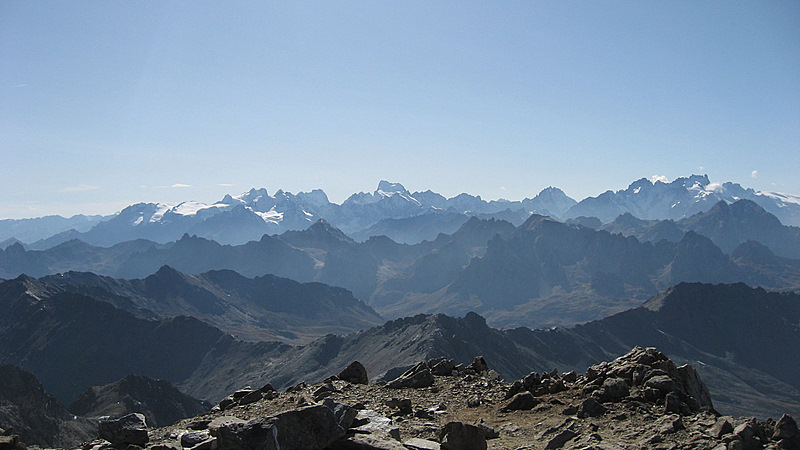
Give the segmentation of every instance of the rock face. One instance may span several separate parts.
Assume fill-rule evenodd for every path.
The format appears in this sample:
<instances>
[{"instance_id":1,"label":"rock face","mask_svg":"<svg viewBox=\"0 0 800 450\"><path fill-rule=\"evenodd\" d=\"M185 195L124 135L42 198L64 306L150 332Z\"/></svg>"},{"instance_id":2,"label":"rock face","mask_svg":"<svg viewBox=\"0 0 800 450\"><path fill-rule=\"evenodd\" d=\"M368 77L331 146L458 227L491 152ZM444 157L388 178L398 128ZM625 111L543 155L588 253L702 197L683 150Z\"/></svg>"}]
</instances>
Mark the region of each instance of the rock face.
<instances>
[{"instance_id":1,"label":"rock face","mask_svg":"<svg viewBox=\"0 0 800 450\"><path fill-rule=\"evenodd\" d=\"M584 392L601 401L619 401L629 396L639 397L649 401L664 401L671 393L677 402L676 407L681 412L689 413L713 409L710 393L705 385L700 379L695 369L688 365L678 367L662 353L653 348L642 349L638 346L625 355L611 362L605 362L590 367L587 371L587 377Z\"/></svg>"}]
</instances>

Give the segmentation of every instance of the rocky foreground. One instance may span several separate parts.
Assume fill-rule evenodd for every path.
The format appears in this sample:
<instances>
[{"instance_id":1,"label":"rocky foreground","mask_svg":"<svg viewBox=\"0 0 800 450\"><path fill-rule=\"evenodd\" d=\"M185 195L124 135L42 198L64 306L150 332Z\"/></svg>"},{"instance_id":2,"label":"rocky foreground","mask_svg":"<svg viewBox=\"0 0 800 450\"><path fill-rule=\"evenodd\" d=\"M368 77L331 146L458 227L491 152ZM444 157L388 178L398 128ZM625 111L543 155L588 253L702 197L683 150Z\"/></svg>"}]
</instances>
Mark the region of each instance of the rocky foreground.
<instances>
[{"instance_id":1,"label":"rocky foreground","mask_svg":"<svg viewBox=\"0 0 800 450\"><path fill-rule=\"evenodd\" d=\"M591 366L585 374L551 372L530 374L512 383L506 382L479 356L468 367L443 358L420 363L392 381L369 385L365 368L356 361L339 374L316 384L302 383L280 393L269 386L239 389L208 412L163 428L148 429L142 414L131 414L118 419L104 419L99 422L99 439L83 445L82 450L128 449L143 448L156 450L275 449L622 449L715 449L800 448L800 432L794 420L786 414L778 422L721 416L714 410L708 390L691 365L677 366L655 348L636 348L618 359ZM24 447L11 436L0 437L0 449Z\"/></svg>"}]
</instances>

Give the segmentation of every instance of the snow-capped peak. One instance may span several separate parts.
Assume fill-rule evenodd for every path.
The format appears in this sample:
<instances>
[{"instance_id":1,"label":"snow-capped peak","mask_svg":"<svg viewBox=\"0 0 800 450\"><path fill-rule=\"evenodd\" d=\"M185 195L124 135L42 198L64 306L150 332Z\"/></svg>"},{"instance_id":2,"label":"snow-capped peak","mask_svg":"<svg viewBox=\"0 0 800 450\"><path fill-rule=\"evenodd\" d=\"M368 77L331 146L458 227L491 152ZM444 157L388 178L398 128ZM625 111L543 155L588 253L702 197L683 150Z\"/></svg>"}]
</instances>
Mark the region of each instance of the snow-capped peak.
<instances>
[{"instance_id":1,"label":"snow-capped peak","mask_svg":"<svg viewBox=\"0 0 800 450\"><path fill-rule=\"evenodd\" d=\"M381 180L375 193L375 194L385 196L390 196L397 193L404 193L408 194L408 192L401 183L392 183L385 180Z\"/></svg>"}]
</instances>

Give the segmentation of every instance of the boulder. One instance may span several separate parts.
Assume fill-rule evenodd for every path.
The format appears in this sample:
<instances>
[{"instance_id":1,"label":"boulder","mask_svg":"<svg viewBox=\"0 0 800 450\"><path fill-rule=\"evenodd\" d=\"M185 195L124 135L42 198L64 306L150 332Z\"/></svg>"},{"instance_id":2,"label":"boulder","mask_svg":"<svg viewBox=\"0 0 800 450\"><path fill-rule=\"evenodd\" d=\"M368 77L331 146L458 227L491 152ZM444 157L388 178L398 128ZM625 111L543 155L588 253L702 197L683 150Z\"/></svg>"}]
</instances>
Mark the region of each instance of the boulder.
<instances>
[{"instance_id":1,"label":"boulder","mask_svg":"<svg viewBox=\"0 0 800 450\"><path fill-rule=\"evenodd\" d=\"M365 368L359 361L354 361L338 374L338 378L345 381L355 384L368 384L368 379L367 372Z\"/></svg>"},{"instance_id":2,"label":"boulder","mask_svg":"<svg viewBox=\"0 0 800 450\"><path fill-rule=\"evenodd\" d=\"M597 417L604 414L608 410L595 399L590 397L583 401L579 407L577 413L578 417Z\"/></svg>"},{"instance_id":3,"label":"boulder","mask_svg":"<svg viewBox=\"0 0 800 450\"><path fill-rule=\"evenodd\" d=\"M771 439L777 441L784 439L794 439L800 436L800 431L796 422L791 415L784 414L775 425Z\"/></svg>"},{"instance_id":4,"label":"boulder","mask_svg":"<svg viewBox=\"0 0 800 450\"><path fill-rule=\"evenodd\" d=\"M453 359L448 359L443 357L428 361L427 364L433 374L439 376L446 376L451 375L456 366Z\"/></svg>"},{"instance_id":5,"label":"boulder","mask_svg":"<svg viewBox=\"0 0 800 450\"><path fill-rule=\"evenodd\" d=\"M99 437L108 441L116 445L128 445L130 444L143 446L150 440L144 415L139 413L132 413L116 419L103 419L98 422L98 431Z\"/></svg>"},{"instance_id":6,"label":"boulder","mask_svg":"<svg viewBox=\"0 0 800 450\"><path fill-rule=\"evenodd\" d=\"M217 429L218 448L222 450L229 449L256 448L267 450L288 449L324 449L345 435L345 430L337 423L333 411L324 405L313 405L288 411L273 416L257 418L244 423L236 423L224 425Z\"/></svg>"},{"instance_id":7,"label":"boulder","mask_svg":"<svg viewBox=\"0 0 800 450\"><path fill-rule=\"evenodd\" d=\"M330 398L325 398L322 404L333 411L336 422L345 430L349 429L352 425L357 415L358 411L346 404L337 402Z\"/></svg>"},{"instance_id":8,"label":"boulder","mask_svg":"<svg viewBox=\"0 0 800 450\"><path fill-rule=\"evenodd\" d=\"M602 387L605 391L608 398L612 401L618 401L628 396L629 394L629 386L626 380L621 378L609 378L604 381Z\"/></svg>"},{"instance_id":9,"label":"boulder","mask_svg":"<svg viewBox=\"0 0 800 450\"><path fill-rule=\"evenodd\" d=\"M484 372L489 369L488 365L483 357L484 356L476 356L473 361L468 367L468 368L473 370L478 373Z\"/></svg>"},{"instance_id":10,"label":"boulder","mask_svg":"<svg viewBox=\"0 0 800 450\"><path fill-rule=\"evenodd\" d=\"M434 377L430 369L422 362L399 377L386 384L386 387L395 389L400 388L421 388L430 386L434 384Z\"/></svg>"},{"instance_id":11,"label":"boulder","mask_svg":"<svg viewBox=\"0 0 800 450\"><path fill-rule=\"evenodd\" d=\"M715 438L718 439L727 434L733 433L733 427L727 417L720 417L710 429L710 435Z\"/></svg>"},{"instance_id":12,"label":"boulder","mask_svg":"<svg viewBox=\"0 0 800 450\"><path fill-rule=\"evenodd\" d=\"M459 422L449 422L442 429L439 436L442 450L487 450L487 445L485 432L482 428L472 425Z\"/></svg>"},{"instance_id":13,"label":"boulder","mask_svg":"<svg viewBox=\"0 0 800 450\"><path fill-rule=\"evenodd\" d=\"M533 396L530 392L523 392L517 394L505 405L501 409L501 411L528 410L532 409L541 402Z\"/></svg>"}]
</instances>

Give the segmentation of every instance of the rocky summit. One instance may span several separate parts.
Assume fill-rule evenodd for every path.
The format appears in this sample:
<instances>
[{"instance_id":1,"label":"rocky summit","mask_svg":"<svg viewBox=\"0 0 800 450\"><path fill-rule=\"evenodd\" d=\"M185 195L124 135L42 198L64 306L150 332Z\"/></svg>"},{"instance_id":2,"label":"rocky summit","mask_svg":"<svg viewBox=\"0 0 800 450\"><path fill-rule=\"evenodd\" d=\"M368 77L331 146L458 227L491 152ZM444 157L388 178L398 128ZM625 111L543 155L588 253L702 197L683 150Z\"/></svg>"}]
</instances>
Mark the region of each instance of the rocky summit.
<instances>
[{"instance_id":1,"label":"rocky summit","mask_svg":"<svg viewBox=\"0 0 800 450\"><path fill-rule=\"evenodd\" d=\"M301 383L279 393L270 384L258 388L245 387L232 393L208 412L161 428L148 428L142 414L101 420L99 430L102 438L82 445L83 450L129 449L142 448L157 450L272 449L407 449L418 450L445 449L714 449L800 449L800 432L794 419L786 414L777 421L721 416L714 408L709 391L692 366L676 364L655 348L636 348L612 361L593 365L583 374L557 371L533 372L513 382L504 381L483 357L477 357L468 366L443 357L421 362L391 381L367 384L357 362L341 373L314 384Z\"/></svg>"}]
</instances>

